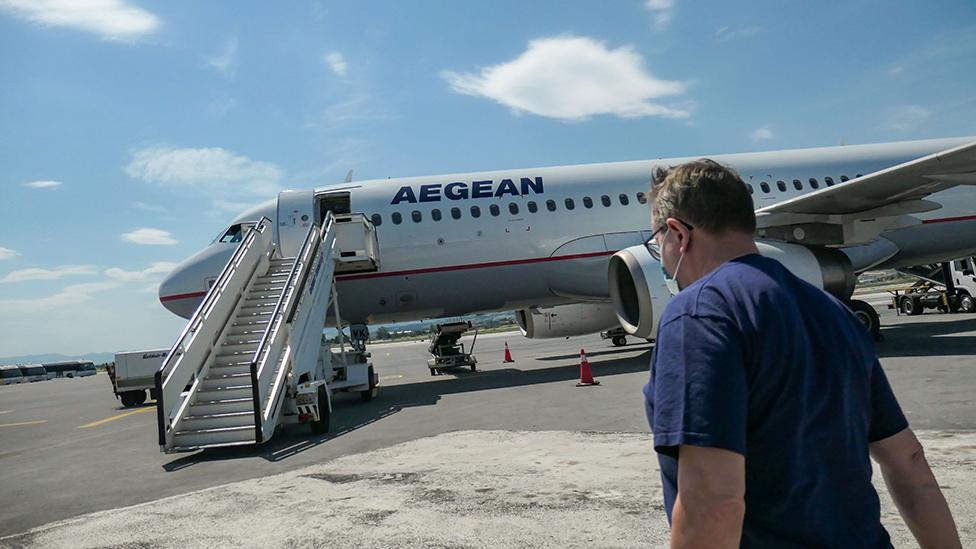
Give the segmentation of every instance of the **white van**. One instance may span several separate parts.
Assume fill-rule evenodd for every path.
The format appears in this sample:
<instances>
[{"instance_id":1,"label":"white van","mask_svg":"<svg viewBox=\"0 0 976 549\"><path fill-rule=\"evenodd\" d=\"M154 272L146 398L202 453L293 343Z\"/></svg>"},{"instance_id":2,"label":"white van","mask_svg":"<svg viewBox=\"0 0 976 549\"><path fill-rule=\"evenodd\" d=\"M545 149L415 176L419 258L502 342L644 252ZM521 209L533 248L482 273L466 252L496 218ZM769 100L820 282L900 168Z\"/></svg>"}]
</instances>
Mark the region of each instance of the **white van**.
<instances>
[{"instance_id":1,"label":"white van","mask_svg":"<svg viewBox=\"0 0 976 549\"><path fill-rule=\"evenodd\" d=\"M15 365L0 365L0 385L5 385L18 384L26 382L19 368Z\"/></svg>"},{"instance_id":2,"label":"white van","mask_svg":"<svg viewBox=\"0 0 976 549\"><path fill-rule=\"evenodd\" d=\"M47 370L40 364L23 364L17 366L25 379L25 380L31 382L44 381L49 380Z\"/></svg>"}]
</instances>

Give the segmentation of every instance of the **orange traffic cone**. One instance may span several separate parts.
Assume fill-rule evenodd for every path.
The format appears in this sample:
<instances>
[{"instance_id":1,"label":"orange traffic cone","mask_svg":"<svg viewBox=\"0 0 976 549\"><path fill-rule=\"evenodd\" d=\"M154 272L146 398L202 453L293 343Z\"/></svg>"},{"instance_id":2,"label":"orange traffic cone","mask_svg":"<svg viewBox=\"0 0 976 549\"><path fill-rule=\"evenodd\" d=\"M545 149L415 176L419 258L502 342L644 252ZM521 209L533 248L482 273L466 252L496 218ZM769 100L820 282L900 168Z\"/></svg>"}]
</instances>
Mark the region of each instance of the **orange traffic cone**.
<instances>
[{"instance_id":1,"label":"orange traffic cone","mask_svg":"<svg viewBox=\"0 0 976 549\"><path fill-rule=\"evenodd\" d=\"M580 381L577 383L577 387L599 385L599 381L594 380L590 368L584 349L581 349L580 356Z\"/></svg>"},{"instance_id":2,"label":"orange traffic cone","mask_svg":"<svg viewBox=\"0 0 976 549\"><path fill-rule=\"evenodd\" d=\"M506 363L513 363L514 361L508 346L507 342L505 342L504 345L504 358L503 362Z\"/></svg>"}]
</instances>

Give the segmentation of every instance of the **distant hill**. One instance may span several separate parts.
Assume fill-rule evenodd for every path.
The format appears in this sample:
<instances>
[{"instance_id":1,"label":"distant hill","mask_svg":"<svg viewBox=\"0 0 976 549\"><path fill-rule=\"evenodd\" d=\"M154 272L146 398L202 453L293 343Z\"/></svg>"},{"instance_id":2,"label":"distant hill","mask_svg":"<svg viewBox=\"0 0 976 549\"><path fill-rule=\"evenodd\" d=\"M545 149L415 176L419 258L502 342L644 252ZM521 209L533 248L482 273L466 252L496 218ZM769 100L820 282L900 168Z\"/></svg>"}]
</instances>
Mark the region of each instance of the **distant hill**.
<instances>
[{"instance_id":1,"label":"distant hill","mask_svg":"<svg viewBox=\"0 0 976 549\"><path fill-rule=\"evenodd\" d=\"M0 364L37 363L45 363L75 360L89 360L97 364L114 361L114 353L90 353L82 355L69 355L50 353L46 354L28 355L8 357L0 357Z\"/></svg>"}]
</instances>

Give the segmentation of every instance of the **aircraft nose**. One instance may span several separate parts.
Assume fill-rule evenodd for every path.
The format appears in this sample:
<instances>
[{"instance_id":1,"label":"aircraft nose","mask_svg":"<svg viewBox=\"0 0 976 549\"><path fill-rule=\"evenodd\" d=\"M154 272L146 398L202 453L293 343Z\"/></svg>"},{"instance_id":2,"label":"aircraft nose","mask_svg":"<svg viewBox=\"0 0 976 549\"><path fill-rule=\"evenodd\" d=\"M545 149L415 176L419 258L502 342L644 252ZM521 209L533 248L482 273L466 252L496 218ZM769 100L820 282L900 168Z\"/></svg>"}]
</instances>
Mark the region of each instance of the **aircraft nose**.
<instances>
[{"instance_id":1,"label":"aircraft nose","mask_svg":"<svg viewBox=\"0 0 976 549\"><path fill-rule=\"evenodd\" d=\"M183 318L189 318L206 295L210 285L217 277L235 249L235 245L215 244L199 252L176 267L161 283L159 287L159 298L161 303L166 309Z\"/></svg>"},{"instance_id":2,"label":"aircraft nose","mask_svg":"<svg viewBox=\"0 0 976 549\"><path fill-rule=\"evenodd\" d=\"M189 318L199 301L205 293L201 293L192 288L184 268L178 267L162 280L158 290L160 303L169 311L183 318Z\"/></svg>"}]
</instances>

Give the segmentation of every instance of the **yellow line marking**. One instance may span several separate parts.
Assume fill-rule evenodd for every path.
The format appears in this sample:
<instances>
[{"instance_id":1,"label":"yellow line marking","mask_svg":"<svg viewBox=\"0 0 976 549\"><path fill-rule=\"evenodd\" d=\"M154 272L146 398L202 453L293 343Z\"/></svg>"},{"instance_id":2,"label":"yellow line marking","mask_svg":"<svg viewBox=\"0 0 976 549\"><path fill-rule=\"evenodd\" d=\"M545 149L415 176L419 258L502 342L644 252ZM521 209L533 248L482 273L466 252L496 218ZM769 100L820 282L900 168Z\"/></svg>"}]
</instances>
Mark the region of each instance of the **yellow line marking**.
<instances>
[{"instance_id":1,"label":"yellow line marking","mask_svg":"<svg viewBox=\"0 0 976 549\"><path fill-rule=\"evenodd\" d=\"M48 421L46 420L37 420L33 421L4 424L0 424L0 427L25 426L23 425L33 425L45 423Z\"/></svg>"},{"instance_id":2,"label":"yellow line marking","mask_svg":"<svg viewBox=\"0 0 976 549\"><path fill-rule=\"evenodd\" d=\"M77 427L80 428L88 428L93 427L132 415L151 411L155 412L157 407L153 406L125 412L111 417L96 421Z\"/></svg>"}]
</instances>

